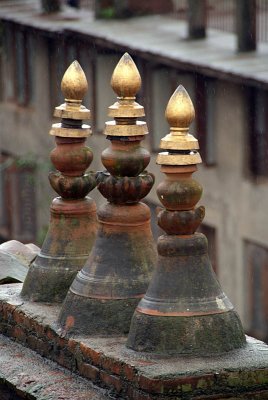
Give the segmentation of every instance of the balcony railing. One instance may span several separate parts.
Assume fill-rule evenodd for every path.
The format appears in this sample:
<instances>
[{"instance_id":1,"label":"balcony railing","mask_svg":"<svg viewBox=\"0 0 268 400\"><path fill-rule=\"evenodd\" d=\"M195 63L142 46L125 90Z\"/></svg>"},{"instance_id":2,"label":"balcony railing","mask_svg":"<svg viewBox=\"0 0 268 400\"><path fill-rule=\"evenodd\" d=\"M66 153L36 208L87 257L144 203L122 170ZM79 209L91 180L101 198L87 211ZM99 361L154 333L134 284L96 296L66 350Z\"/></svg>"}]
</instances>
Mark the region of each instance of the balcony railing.
<instances>
[{"instance_id":1,"label":"balcony railing","mask_svg":"<svg viewBox=\"0 0 268 400\"><path fill-rule=\"evenodd\" d=\"M236 33L236 0L207 0L207 27L210 28L226 32ZM256 28L257 40L260 42L268 42L268 0L256 0ZM185 2L180 2L180 6L176 10L180 20L187 20L187 1L183 1Z\"/></svg>"}]
</instances>

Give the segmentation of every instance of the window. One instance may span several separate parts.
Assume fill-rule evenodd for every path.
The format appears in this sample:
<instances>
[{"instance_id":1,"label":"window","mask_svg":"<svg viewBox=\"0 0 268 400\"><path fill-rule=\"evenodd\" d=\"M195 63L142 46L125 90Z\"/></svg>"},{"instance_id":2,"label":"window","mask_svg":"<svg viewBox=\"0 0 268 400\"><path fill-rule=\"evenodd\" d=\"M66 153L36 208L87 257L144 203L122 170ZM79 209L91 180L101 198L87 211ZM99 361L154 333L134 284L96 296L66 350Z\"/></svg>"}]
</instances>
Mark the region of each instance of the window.
<instances>
[{"instance_id":1,"label":"window","mask_svg":"<svg viewBox=\"0 0 268 400\"><path fill-rule=\"evenodd\" d=\"M64 102L63 96L61 90L61 81L66 69L65 56L65 44L53 39L48 39L48 51L49 73L50 96L51 112L53 115L54 108L58 106Z\"/></svg>"},{"instance_id":2,"label":"window","mask_svg":"<svg viewBox=\"0 0 268 400\"><path fill-rule=\"evenodd\" d=\"M268 177L268 95L267 91L260 89L254 88L250 90L249 97L248 110L250 117L249 131L250 137L250 158L249 162L250 166L250 170L253 176L258 177Z\"/></svg>"},{"instance_id":3,"label":"window","mask_svg":"<svg viewBox=\"0 0 268 400\"><path fill-rule=\"evenodd\" d=\"M194 75L189 73L179 73L177 74L176 75L175 87L174 91L180 84L184 86L190 97L196 111L196 88ZM190 127L189 131L193 136L197 137L198 131L197 133L196 126L196 118L195 118Z\"/></svg>"},{"instance_id":4,"label":"window","mask_svg":"<svg viewBox=\"0 0 268 400\"><path fill-rule=\"evenodd\" d=\"M95 50L87 42L81 41L79 44L77 60L78 60L86 76L88 83L88 89L82 102L83 105L91 111L91 120L84 123L90 124L94 133L95 131L95 119L96 121L95 112L95 105L96 101L95 84L92 83L95 82L96 71L95 70ZM107 116L107 110L106 113Z\"/></svg>"},{"instance_id":5,"label":"window","mask_svg":"<svg viewBox=\"0 0 268 400\"><path fill-rule=\"evenodd\" d=\"M164 67L151 70L152 77L151 78L151 83L152 87L151 92L151 126L151 133L152 147L154 151L158 151L160 142L163 137L169 133L169 126L165 118L165 110L170 97L175 89L175 87L173 91L172 81L170 75L170 69Z\"/></svg>"},{"instance_id":6,"label":"window","mask_svg":"<svg viewBox=\"0 0 268 400\"><path fill-rule=\"evenodd\" d=\"M5 95L8 100L11 100L22 106L27 106L31 104L33 99L34 60L34 54L33 47L34 49L33 37L31 33L21 28L14 24L6 23L4 27L4 47L3 59L5 66L5 73L7 79L2 83L5 88Z\"/></svg>"},{"instance_id":7,"label":"window","mask_svg":"<svg viewBox=\"0 0 268 400\"><path fill-rule=\"evenodd\" d=\"M15 75L17 78L15 81L15 90L17 99L19 104L23 104L27 103L27 99L28 95L27 90L26 81L28 77L26 76L27 72L26 67L26 55L25 36L25 32L19 31L15 33Z\"/></svg>"},{"instance_id":8,"label":"window","mask_svg":"<svg viewBox=\"0 0 268 400\"><path fill-rule=\"evenodd\" d=\"M14 48L13 44L14 38L14 32L13 25L5 23L4 27L3 42L3 53L2 55L3 63L2 67L5 66L5 71L6 79L2 81L5 89L5 98L8 100L15 100L15 92L14 75L15 77L14 68Z\"/></svg>"},{"instance_id":9,"label":"window","mask_svg":"<svg viewBox=\"0 0 268 400\"><path fill-rule=\"evenodd\" d=\"M195 101L196 109L196 135L199 141L201 157L205 165L212 166L216 164L217 155L216 154L216 144L215 119L216 89L215 80L199 75L196 80L196 103Z\"/></svg>"},{"instance_id":10,"label":"window","mask_svg":"<svg viewBox=\"0 0 268 400\"><path fill-rule=\"evenodd\" d=\"M3 242L11 239L15 239L25 243L34 241L36 236L36 199L35 185L34 185L36 169L32 163L27 162L27 159L24 160L16 158L9 154L2 152L0 155L0 237Z\"/></svg>"},{"instance_id":11,"label":"window","mask_svg":"<svg viewBox=\"0 0 268 400\"><path fill-rule=\"evenodd\" d=\"M9 200L9 195L7 181L7 175L6 173L8 169L13 163L13 159L6 154L3 151L0 155L0 242L2 242L11 239L10 224L10 218L8 206Z\"/></svg>"},{"instance_id":12,"label":"window","mask_svg":"<svg viewBox=\"0 0 268 400\"><path fill-rule=\"evenodd\" d=\"M97 132L102 132L105 126L105 122L112 118L107 117L108 107L116 102L116 95L111 88L110 83L111 77L115 67L117 64L120 57L117 53L116 55L106 52L106 54L102 54L98 53L95 61L96 63L96 72L94 85L95 85L96 100L95 107L95 128Z\"/></svg>"},{"instance_id":13,"label":"window","mask_svg":"<svg viewBox=\"0 0 268 400\"><path fill-rule=\"evenodd\" d=\"M249 321L249 334L254 336L262 340L268 340L268 271L268 248L259 245L245 240L245 261L247 276L247 288L246 292L247 304L247 313Z\"/></svg>"}]
</instances>

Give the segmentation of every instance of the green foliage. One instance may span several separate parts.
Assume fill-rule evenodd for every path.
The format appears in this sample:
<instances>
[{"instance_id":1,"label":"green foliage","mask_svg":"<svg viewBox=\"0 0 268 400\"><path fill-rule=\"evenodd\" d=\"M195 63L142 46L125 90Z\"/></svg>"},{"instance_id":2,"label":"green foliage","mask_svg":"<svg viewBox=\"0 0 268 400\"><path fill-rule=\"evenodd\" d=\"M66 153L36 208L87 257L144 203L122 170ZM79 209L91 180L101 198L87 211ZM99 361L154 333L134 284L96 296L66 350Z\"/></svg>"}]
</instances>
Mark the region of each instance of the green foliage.
<instances>
[{"instance_id":1,"label":"green foliage","mask_svg":"<svg viewBox=\"0 0 268 400\"><path fill-rule=\"evenodd\" d=\"M104 8L100 10L99 14L99 18L107 19L111 19L115 17L115 11L114 7L106 7L108 8Z\"/></svg>"},{"instance_id":2,"label":"green foliage","mask_svg":"<svg viewBox=\"0 0 268 400\"><path fill-rule=\"evenodd\" d=\"M53 165L51 164L50 160L46 160L38 158L35 154L34 154L30 152L28 153L27 153L22 156L16 157L15 161L15 165L19 168L33 169L37 169L40 171L49 172L47 171L53 170L55 169Z\"/></svg>"},{"instance_id":3,"label":"green foliage","mask_svg":"<svg viewBox=\"0 0 268 400\"><path fill-rule=\"evenodd\" d=\"M31 153L26 154L26 155L16 158L15 163L18 168L36 168L37 166L37 159L35 155Z\"/></svg>"}]
</instances>

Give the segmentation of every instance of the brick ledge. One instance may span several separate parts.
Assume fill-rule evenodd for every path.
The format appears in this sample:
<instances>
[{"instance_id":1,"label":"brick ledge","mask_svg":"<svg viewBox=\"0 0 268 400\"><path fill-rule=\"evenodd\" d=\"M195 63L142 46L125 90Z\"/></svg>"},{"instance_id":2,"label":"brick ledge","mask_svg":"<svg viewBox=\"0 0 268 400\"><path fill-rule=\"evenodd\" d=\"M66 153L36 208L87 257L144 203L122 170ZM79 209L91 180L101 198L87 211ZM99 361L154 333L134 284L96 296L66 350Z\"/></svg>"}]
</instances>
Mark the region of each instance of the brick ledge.
<instances>
[{"instance_id":1,"label":"brick ledge","mask_svg":"<svg viewBox=\"0 0 268 400\"><path fill-rule=\"evenodd\" d=\"M140 400L157 399L218 399L222 398L251 399L268 399L268 346L254 338L247 338L247 347L220 356L207 358L179 357L170 358L156 357L132 351L125 347L126 337L78 337L72 338L64 337L59 331L55 322L61 306L26 302L19 297L22 284L0 285L0 332L43 356L80 375L89 379L94 383L112 388L123 398Z\"/></svg>"}]
</instances>

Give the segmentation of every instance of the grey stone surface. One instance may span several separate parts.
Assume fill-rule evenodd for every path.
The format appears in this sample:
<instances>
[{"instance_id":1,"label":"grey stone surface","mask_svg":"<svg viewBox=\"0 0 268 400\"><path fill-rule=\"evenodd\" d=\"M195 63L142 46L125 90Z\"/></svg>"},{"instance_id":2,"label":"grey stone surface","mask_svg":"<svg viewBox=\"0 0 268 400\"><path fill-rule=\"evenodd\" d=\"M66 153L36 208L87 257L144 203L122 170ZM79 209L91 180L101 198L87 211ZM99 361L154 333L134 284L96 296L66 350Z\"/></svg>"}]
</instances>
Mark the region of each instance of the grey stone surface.
<instances>
[{"instance_id":1,"label":"grey stone surface","mask_svg":"<svg viewBox=\"0 0 268 400\"><path fill-rule=\"evenodd\" d=\"M33 244L24 244L15 240L11 240L0 245L0 284L6 283L19 282L23 282L27 274L29 266L31 262L36 256L39 250L39 248Z\"/></svg>"},{"instance_id":2,"label":"grey stone surface","mask_svg":"<svg viewBox=\"0 0 268 400\"><path fill-rule=\"evenodd\" d=\"M2 252L7 253L15 257L19 262L28 267L29 265L33 260L36 256L40 249L39 247L32 243L26 244L24 244L16 240L12 240L5 242L0 245L0 255Z\"/></svg>"},{"instance_id":3,"label":"grey stone surface","mask_svg":"<svg viewBox=\"0 0 268 400\"><path fill-rule=\"evenodd\" d=\"M7 388L21 399L46 400L97 400L112 399L104 389L98 388L88 381L70 372L54 363L43 358L32 351L0 335L0 399L2 389Z\"/></svg>"},{"instance_id":4,"label":"grey stone surface","mask_svg":"<svg viewBox=\"0 0 268 400\"><path fill-rule=\"evenodd\" d=\"M28 269L29 268L22 263L17 259L17 258L10 254L0 250L0 284L6 283L17 282L23 282L26 276Z\"/></svg>"}]
</instances>

